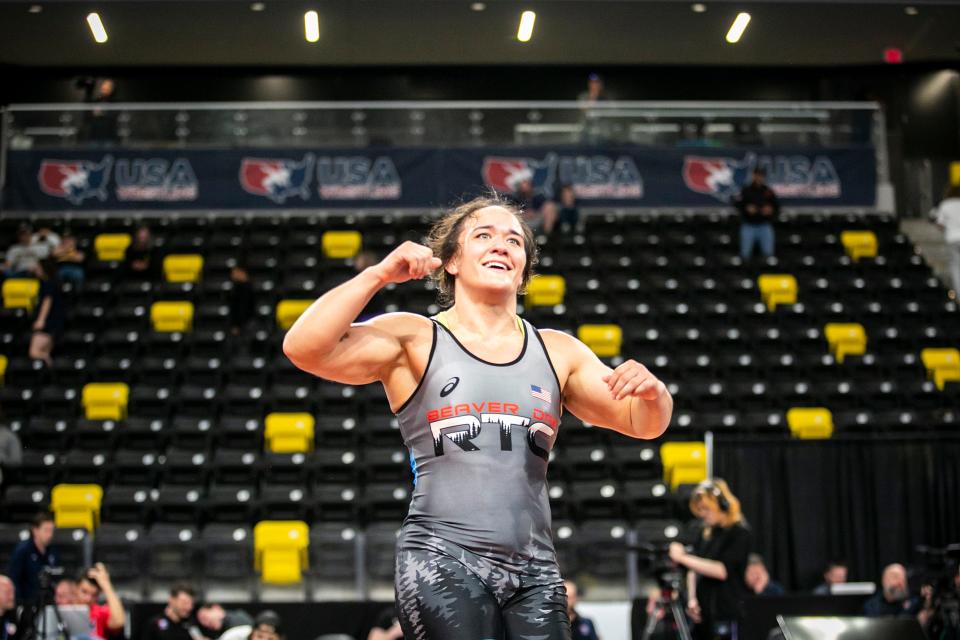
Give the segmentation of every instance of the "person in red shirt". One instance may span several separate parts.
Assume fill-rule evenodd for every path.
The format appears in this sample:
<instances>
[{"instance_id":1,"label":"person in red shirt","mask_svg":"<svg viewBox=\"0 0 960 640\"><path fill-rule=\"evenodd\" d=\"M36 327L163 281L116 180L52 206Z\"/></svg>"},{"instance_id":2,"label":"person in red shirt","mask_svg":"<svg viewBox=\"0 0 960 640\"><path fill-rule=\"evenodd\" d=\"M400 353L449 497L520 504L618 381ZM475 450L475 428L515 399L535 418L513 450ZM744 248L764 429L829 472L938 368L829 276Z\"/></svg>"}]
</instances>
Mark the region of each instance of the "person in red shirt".
<instances>
[{"instance_id":1,"label":"person in red shirt","mask_svg":"<svg viewBox=\"0 0 960 640\"><path fill-rule=\"evenodd\" d=\"M113 587L109 574L102 562L85 571L77 580L77 604L89 605L91 621L95 628L93 633L100 638L107 638L122 634L126 619L125 611L121 602ZM101 593L107 604L99 604L98 600Z\"/></svg>"}]
</instances>

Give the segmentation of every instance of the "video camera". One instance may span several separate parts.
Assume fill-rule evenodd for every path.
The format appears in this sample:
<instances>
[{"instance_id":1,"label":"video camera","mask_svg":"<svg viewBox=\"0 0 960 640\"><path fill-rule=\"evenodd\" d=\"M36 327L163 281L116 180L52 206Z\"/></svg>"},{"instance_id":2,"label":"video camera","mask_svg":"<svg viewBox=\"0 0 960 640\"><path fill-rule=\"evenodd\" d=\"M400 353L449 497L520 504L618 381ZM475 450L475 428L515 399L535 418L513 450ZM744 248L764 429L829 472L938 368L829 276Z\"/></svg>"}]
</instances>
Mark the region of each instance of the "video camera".
<instances>
[{"instance_id":1,"label":"video camera","mask_svg":"<svg viewBox=\"0 0 960 640\"><path fill-rule=\"evenodd\" d=\"M922 585L933 587L933 604L935 610L929 636L946 639L960 640L960 583L956 580L960 566L960 542L940 548L919 545L916 550L921 559L917 569Z\"/></svg>"}]
</instances>

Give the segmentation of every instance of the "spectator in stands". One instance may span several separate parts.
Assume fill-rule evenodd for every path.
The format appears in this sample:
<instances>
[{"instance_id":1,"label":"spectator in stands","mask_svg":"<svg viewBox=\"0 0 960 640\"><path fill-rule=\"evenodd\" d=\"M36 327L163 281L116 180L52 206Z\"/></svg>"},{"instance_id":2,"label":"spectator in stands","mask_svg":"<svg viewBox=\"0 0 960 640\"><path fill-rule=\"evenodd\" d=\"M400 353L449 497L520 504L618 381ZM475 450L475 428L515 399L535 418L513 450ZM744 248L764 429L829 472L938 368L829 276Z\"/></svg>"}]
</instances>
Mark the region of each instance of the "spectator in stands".
<instances>
[{"instance_id":1,"label":"spectator in stands","mask_svg":"<svg viewBox=\"0 0 960 640\"><path fill-rule=\"evenodd\" d=\"M907 580L907 573L903 564L895 563L889 565L884 569L881 580L881 591L877 593L864 604L864 612L866 616L877 617L883 616L912 617L918 615L921 610L922 603L919 597L910 595Z\"/></svg>"},{"instance_id":2,"label":"spectator in stands","mask_svg":"<svg viewBox=\"0 0 960 640\"><path fill-rule=\"evenodd\" d=\"M571 640L599 640L594 624L590 619L581 616L576 610L579 590L576 584L571 580L565 580L564 585L566 590L567 602L567 611L570 622L571 630Z\"/></svg>"},{"instance_id":3,"label":"spectator in stands","mask_svg":"<svg viewBox=\"0 0 960 640\"><path fill-rule=\"evenodd\" d=\"M15 278L32 277L40 258L38 247L34 245L32 240L33 236L31 228L27 225L21 225L17 232L17 242L8 249L5 255L4 270L4 276L8 278Z\"/></svg>"},{"instance_id":4,"label":"spectator in stands","mask_svg":"<svg viewBox=\"0 0 960 640\"><path fill-rule=\"evenodd\" d=\"M513 202L521 209L524 219L535 232L552 233L557 217L556 204L541 193L536 193L530 176L526 175L517 182L516 190L512 197Z\"/></svg>"},{"instance_id":5,"label":"spectator in stands","mask_svg":"<svg viewBox=\"0 0 960 640\"><path fill-rule=\"evenodd\" d=\"M42 360L48 367L52 365L52 359L51 355L57 341L64 330L66 311L60 283L54 262L50 259L43 259L37 266L35 272L40 281L40 286L37 305L37 313L32 327L33 331L29 347L29 357L36 360Z\"/></svg>"},{"instance_id":6,"label":"spectator in stands","mask_svg":"<svg viewBox=\"0 0 960 640\"><path fill-rule=\"evenodd\" d=\"M586 109L596 105L596 103L610 100L611 98L605 90L605 86L602 76L595 72L588 74L587 83L587 89L578 95L578 101L582 108Z\"/></svg>"},{"instance_id":7,"label":"spectator in stands","mask_svg":"<svg viewBox=\"0 0 960 640\"><path fill-rule=\"evenodd\" d=\"M759 554L750 554L745 575L745 580L747 585L753 593L759 596L780 596L785 595L785 589L778 583L770 579L770 576L763 559Z\"/></svg>"},{"instance_id":8,"label":"spectator in stands","mask_svg":"<svg viewBox=\"0 0 960 640\"><path fill-rule=\"evenodd\" d=\"M40 512L31 521L30 538L20 543L14 548L10 560L8 575L13 582L18 599L20 605L35 603L40 595L40 572L46 568L59 566L58 555L50 546L55 531L54 518L49 512Z\"/></svg>"},{"instance_id":9,"label":"spectator in stands","mask_svg":"<svg viewBox=\"0 0 960 640\"><path fill-rule=\"evenodd\" d=\"M153 238L148 226L144 225L137 228L131 243L126 252L126 263L128 275L141 280L155 280L159 275L159 269L158 258Z\"/></svg>"},{"instance_id":10,"label":"spectator in stands","mask_svg":"<svg viewBox=\"0 0 960 640\"><path fill-rule=\"evenodd\" d=\"M255 305L254 293L247 270L242 265L238 264L232 267L230 277L232 285L229 297L229 306L231 331L234 336L239 335L243 329L254 315Z\"/></svg>"},{"instance_id":11,"label":"spectator in stands","mask_svg":"<svg viewBox=\"0 0 960 640\"><path fill-rule=\"evenodd\" d=\"M824 582L818 586L813 591L814 595L830 595L832 585L846 583L848 579L848 566L846 562L842 560L830 561L826 567L823 574Z\"/></svg>"},{"instance_id":12,"label":"spectator in stands","mask_svg":"<svg viewBox=\"0 0 960 640\"><path fill-rule=\"evenodd\" d=\"M8 576L0 575L0 640L8 640L16 636L17 628L15 586Z\"/></svg>"},{"instance_id":13,"label":"spectator in stands","mask_svg":"<svg viewBox=\"0 0 960 640\"><path fill-rule=\"evenodd\" d=\"M72 605L77 604L79 599L77 582L69 578L63 578L56 585L54 593L54 602L57 606Z\"/></svg>"},{"instance_id":14,"label":"spectator in stands","mask_svg":"<svg viewBox=\"0 0 960 640\"><path fill-rule=\"evenodd\" d=\"M272 610L264 610L257 615L254 622L254 625L248 640L284 640L284 636L282 628L282 621L278 614Z\"/></svg>"},{"instance_id":15,"label":"spectator in stands","mask_svg":"<svg viewBox=\"0 0 960 640\"><path fill-rule=\"evenodd\" d=\"M588 75L586 90L579 94L577 100L581 108L583 129L581 139L585 144L601 144L610 138L609 126L603 118L596 117L591 111L601 103L612 100L612 96L606 91L603 79L598 73L594 72Z\"/></svg>"},{"instance_id":16,"label":"spectator in stands","mask_svg":"<svg viewBox=\"0 0 960 640\"><path fill-rule=\"evenodd\" d=\"M559 208L557 218L558 222L563 229L576 227L579 222L580 214L573 185L566 184L561 186L558 199Z\"/></svg>"},{"instance_id":17,"label":"spectator in stands","mask_svg":"<svg viewBox=\"0 0 960 640\"><path fill-rule=\"evenodd\" d=\"M85 277L83 264L86 254L77 248L76 238L71 233L65 233L59 245L53 249L52 256L58 267L58 274L61 280L70 282L78 289L83 285Z\"/></svg>"},{"instance_id":18,"label":"spectator in stands","mask_svg":"<svg viewBox=\"0 0 960 640\"><path fill-rule=\"evenodd\" d=\"M366 640L403 640L403 634L395 607L392 606L381 611L366 637Z\"/></svg>"},{"instance_id":19,"label":"spectator in stands","mask_svg":"<svg viewBox=\"0 0 960 640\"><path fill-rule=\"evenodd\" d=\"M960 183L948 187L941 202L936 210L936 223L944 229L946 243L949 251L950 269L953 290L956 296L960 296Z\"/></svg>"},{"instance_id":20,"label":"spectator in stands","mask_svg":"<svg viewBox=\"0 0 960 640\"><path fill-rule=\"evenodd\" d=\"M750 532L744 522L739 501L722 479L702 481L693 491L689 503L690 510L704 525L693 553L689 553L680 542L670 544L670 558L687 571L688 614L695 623L694 637L703 640L736 637L736 621L740 615L739 603L750 591L744 578L752 542Z\"/></svg>"},{"instance_id":21,"label":"spectator in stands","mask_svg":"<svg viewBox=\"0 0 960 640\"><path fill-rule=\"evenodd\" d=\"M32 235L31 244L35 247L37 256L41 260L51 257L55 249L60 245L62 241L61 237L50 229L45 227L40 229Z\"/></svg>"},{"instance_id":22,"label":"spectator in stands","mask_svg":"<svg viewBox=\"0 0 960 640\"><path fill-rule=\"evenodd\" d=\"M9 427L4 424L0 424L0 489L3 485L3 475L6 470L21 465L23 449L19 437Z\"/></svg>"},{"instance_id":23,"label":"spectator in stands","mask_svg":"<svg viewBox=\"0 0 960 640\"><path fill-rule=\"evenodd\" d=\"M194 590L187 584L177 584L171 589L167 605L161 614L156 615L148 621L141 634L141 640L193 640L195 634L190 631L200 634L190 622L190 618L194 605Z\"/></svg>"},{"instance_id":24,"label":"spectator in stands","mask_svg":"<svg viewBox=\"0 0 960 640\"><path fill-rule=\"evenodd\" d=\"M252 625L255 619L242 609L225 610L221 605L208 603L197 608L196 617L202 634L208 638L215 639L221 636L226 631L235 627Z\"/></svg>"},{"instance_id":25,"label":"spectator in stands","mask_svg":"<svg viewBox=\"0 0 960 640\"><path fill-rule=\"evenodd\" d=\"M733 204L741 214L740 243L740 256L745 261L751 258L755 244L759 244L760 250L764 257L774 256L775 237L773 224L779 214L780 207L778 198L773 190L765 184L765 170L758 167L753 170L751 183L744 187L738 195L734 197Z\"/></svg>"},{"instance_id":26,"label":"spectator in stands","mask_svg":"<svg viewBox=\"0 0 960 640\"><path fill-rule=\"evenodd\" d=\"M126 619L126 615L122 602L113 587L108 571L103 563L96 563L94 567L88 569L80 575L77 581L76 602L89 607L90 620L94 627L94 635L100 638L106 638L122 634ZM106 604L99 604L99 599L102 594Z\"/></svg>"}]
</instances>

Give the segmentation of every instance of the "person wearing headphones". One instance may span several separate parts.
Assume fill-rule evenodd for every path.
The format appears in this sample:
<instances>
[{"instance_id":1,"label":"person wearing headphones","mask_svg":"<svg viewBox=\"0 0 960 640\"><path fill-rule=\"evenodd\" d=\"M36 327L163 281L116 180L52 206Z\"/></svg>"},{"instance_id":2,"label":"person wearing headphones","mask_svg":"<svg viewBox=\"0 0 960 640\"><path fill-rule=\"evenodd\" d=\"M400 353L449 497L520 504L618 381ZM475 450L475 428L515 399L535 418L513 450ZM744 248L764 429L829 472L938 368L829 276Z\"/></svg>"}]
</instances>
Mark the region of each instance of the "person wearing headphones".
<instances>
[{"instance_id":1,"label":"person wearing headphones","mask_svg":"<svg viewBox=\"0 0 960 640\"><path fill-rule=\"evenodd\" d=\"M695 624L694 637L700 640L735 640L737 636L737 620L740 615L740 601L750 593L744 577L752 547L751 534L742 516L739 500L732 493L725 481L716 479L702 482L693 490L689 503L690 510L704 525L699 539L690 553L681 543L672 543L670 547L670 559L687 570L688 614Z\"/></svg>"}]
</instances>

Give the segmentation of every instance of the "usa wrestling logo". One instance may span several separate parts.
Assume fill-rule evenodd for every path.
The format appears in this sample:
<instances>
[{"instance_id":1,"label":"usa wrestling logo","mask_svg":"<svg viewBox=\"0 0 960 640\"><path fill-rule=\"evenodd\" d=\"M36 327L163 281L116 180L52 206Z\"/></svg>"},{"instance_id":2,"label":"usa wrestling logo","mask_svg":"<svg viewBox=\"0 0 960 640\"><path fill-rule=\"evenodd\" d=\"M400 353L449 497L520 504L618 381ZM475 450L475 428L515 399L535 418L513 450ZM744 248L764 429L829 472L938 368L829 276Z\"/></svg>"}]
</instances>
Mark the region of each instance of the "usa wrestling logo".
<instances>
[{"instance_id":1,"label":"usa wrestling logo","mask_svg":"<svg viewBox=\"0 0 960 640\"><path fill-rule=\"evenodd\" d=\"M535 191L552 197L560 185L571 185L577 197L585 199L638 199L643 197L643 183L640 172L632 158L628 156L582 155L564 155L549 152L543 159L508 157L485 157L482 166L482 177L486 185L502 192L515 192L522 181L530 181Z\"/></svg>"},{"instance_id":2,"label":"usa wrestling logo","mask_svg":"<svg viewBox=\"0 0 960 640\"><path fill-rule=\"evenodd\" d=\"M247 193L268 198L275 203L282 204L289 198L299 197L306 201L310 196L309 183L315 157L311 154L306 154L299 162L288 159L243 158L240 171L240 185Z\"/></svg>"},{"instance_id":3,"label":"usa wrestling logo","mask_svg":"<svg viewBox=\"0 0 960 640\"><path fill-rule=\"evenodd\" d=\"M38 175L38 180L41 191L47 195L68 200L71 204L80 205L85 199L96 198L104 202L107 198L107 185L113 160L112 156L105 156L100 162L61 160L43 160Z\"/></svg>"},{"instance_id":4,"label":"usa wrestling logo","mask_svg":"<svg viewBox=\"0 0 960 640\"><path fill-rule=\"evenodd\" d=\"M813 199L838 198L841 194L841 183L835 167L829 158L822 156L789 156L783 155L761 156L750 153L741 158L685 156L682 172L684 183L692 191L711 196L722 202L729 202L749 181L754 168L759 167L766 171L767 183L780 198L802 198Z\"/></svg>"}]
</instances>

